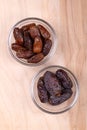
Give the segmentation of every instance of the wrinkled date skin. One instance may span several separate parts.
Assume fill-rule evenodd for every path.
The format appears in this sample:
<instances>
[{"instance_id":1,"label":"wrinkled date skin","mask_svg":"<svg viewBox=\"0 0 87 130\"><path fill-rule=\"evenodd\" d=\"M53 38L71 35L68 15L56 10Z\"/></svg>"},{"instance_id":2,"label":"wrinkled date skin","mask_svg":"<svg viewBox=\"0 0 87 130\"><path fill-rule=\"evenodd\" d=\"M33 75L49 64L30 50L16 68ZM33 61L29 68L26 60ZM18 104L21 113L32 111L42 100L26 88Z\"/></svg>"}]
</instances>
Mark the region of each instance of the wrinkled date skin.
<instances>
[{"instance_id":1,"label":"wrinkled date skin","mask_svg":"<svg viewBox=\"0 0 87 130\"><path fill-rule=\"evenodd\" d=\"M50 95L49 102L51 105L56 105L60 104L69 99L72 95L72 89L69 93L69 91L67 91L60 96L51 96Z\"/></svg>"},{"instance_id":2,"label":"wrinkled date skin","mask_svg":"<svg viewBox=\"0 0 87 130\"><path fill-rule=\"evenodd\" d=\"M41 102L44 103L48 102L48 98L47 91L44 85L43 77L41 77L38 82L37 89L38 87L38 95L40 99Z\"/></svg>"},{"instance_id":3,"label":"wrinkled date skin","mask_svg":"<svg viewBox=\"0 0 87 130\"><path fill-rule=\"evenodd\" d=\"M32 51L33 47L32 39L30 37L28 32L26 30L24 33L24 47L29 50Z\"/></svg>"},{"instance_id":4,"label":"wrinkled date skin","mask_svg":"<svg viewBox=\"0 0 87 130\"><path fill-rule=\"evenodd\" d=\"M25 48L16 43L12 43L11 48L16 51L23 50L27 50Z\"/></svg>"},{"instance_id":5,"label":"wrinkled date skin","mask_svg":"<svg viewBox=\"0 0 87 130\"><path fill-rule=\"evenodd\" d=\"M60 85L56 76L54 73L47 71L44 75L44 80L45 86L47 90L50 94L51 95L59 95L61 92L61 85Z\"/></svg>"},{"instance_id":6,"label":"wrinkled date skin","mask_svg":"<svg viewBox=\"0 0 87 130\"><path fill-rule=\"evenodd\" d=\"M25 50L21 50L17 51L16 55L18 58L22 58L27 59L34 55L32 52L33 51Z\"/></svg>"},{"instance_id":7,"label":"wrinkled date skin","mask_svg":"<svg viewBox=\"0 0 87 130\"><path fill-rule=\"evenodd\" d=\"M42 45L43 47L42 41L40 37L35 37L33 47L33 52L36 53L40 53L42 50Z\"/></svg>"},{"instance_id":8,"label":"wrinkled date skin","mask_svg":"<svg viewBox=\"0 0 87 130\"><path fill-rule=\"evenodd\" d=\"M31 26L29 29L30 36L34 39L36 36L40 36L40 33L38 28L36 27L38 26Z\"/></svg>"},{"instance_id":9,"label":"wrinkled date skin","mask_svg":"<svg viewBox=\"0 0 87 130\"><path fill-rule=\"evenodd\" d=\"M48 54L50 50L52 45L52 41L49 39L47 39L44 44L43 51L44 56L48 55Z\"/></svg>"},{"instance_id":10,"label":"wrinkled date skin","mask_svg":"<svg viewBox=\"0 0 87 130\"><path fill-rule=\"evenodd\" d=\"M37 54L33 56L27 60L29 64L30 63L37 63L41 61L44 57L45 56L41 53L40 53L38 54Z\"/></svg>"},{"instance_id":11,"label":"wrinkled date skin","mask_svg":"<svg viewBox=\"0 0 87 130\"><path fill-rule=\"evenodd\" d=\"M50 38L50 34L47 29L42 26L43 25L38 25L38 27L43 38L48 39Z\"/></svg>"},{"instance_id":12,"label":"wrinkled date skin","mask_svg":"<svg viewBox=\"0 0 87 130\"><path fill-rule=\"evenodd\" d=\"M60 69L56 71L57 78L58 78L64 88L72 88L73 84L70 78L66 72L64 70Z\"/></svg>"},{"instance_id":13,"label":"wrinkled date skin","mask_svg":"<svg viewBox=\"0 0 87 130\"><path fill-rule=\"evenodd\" d=\"M15 28L13 32L15 40L16 40L16 42L22 45L23 45L23 37L22 30L18 28Z\"/></svg>"}]
</instances>

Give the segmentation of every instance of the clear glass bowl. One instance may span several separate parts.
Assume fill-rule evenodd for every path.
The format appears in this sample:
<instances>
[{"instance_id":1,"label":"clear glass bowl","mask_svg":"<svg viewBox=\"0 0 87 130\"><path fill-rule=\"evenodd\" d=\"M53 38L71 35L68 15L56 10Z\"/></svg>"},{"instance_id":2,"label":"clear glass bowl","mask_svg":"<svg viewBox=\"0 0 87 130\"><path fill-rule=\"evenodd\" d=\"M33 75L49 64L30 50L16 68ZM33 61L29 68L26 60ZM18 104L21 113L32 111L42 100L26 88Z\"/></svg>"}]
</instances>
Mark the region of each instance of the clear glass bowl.
<instances>
[{"instance_id":1,"label":"clear glass bowl","mask_svg":"<svg viewBox=\"0 0 87 130\"><path fill-rule=\"evenodd\" d=\"M79 87L78 82L73 73L69 70L61 66L50 66L48 67L47 67L39 71L34 77L32 81L31 91L31 95L33 100L37 107L44 111L45 112L53 114L57 114L62 113L68 110L73 107L77 100L79 92ZM70 98L66 101L65 102L60 104L60 105L53 106L48 103L41 103L41 102L38 96L37 85L38 80L42 75L43 77L43 75L46 71L50 71L55 73L58 69L62 69L67 72L67 73L71 79L73 83L73 88L72 86L73 93L71 97L72 98Z\"/></svg>"},{"instance_id":2,"label":"clear glass bowl","mask_svg":"<svg viewBox=\"0 0 87 130\"><path fill-rule=\"evenodd\" d=\"M32 66L37 66L42 64L46 62L46 60L47 62L49 58L50 60L50 56L51 58L54 53L56 49L57 44L57 40L55 32L51 25L47 22L41 19L37 18L27 18L25 19L24 19L16 23L12 28L9 35L8 41L8 45L11 55L19 62L25 65ZM12 51L11 44L15 42L14 36L13 35L13 31L15 27L19 27L19 28L25 25L32 23L40 24L46 28L50 33L51 35L50 39L52 40L52 46L50 51L48 55L44 57L45 58L41 61L37 63L26 63L28 62L24 59L18 58L16 55L15 51L13 49Z\"/></svg>"}]
</instances>

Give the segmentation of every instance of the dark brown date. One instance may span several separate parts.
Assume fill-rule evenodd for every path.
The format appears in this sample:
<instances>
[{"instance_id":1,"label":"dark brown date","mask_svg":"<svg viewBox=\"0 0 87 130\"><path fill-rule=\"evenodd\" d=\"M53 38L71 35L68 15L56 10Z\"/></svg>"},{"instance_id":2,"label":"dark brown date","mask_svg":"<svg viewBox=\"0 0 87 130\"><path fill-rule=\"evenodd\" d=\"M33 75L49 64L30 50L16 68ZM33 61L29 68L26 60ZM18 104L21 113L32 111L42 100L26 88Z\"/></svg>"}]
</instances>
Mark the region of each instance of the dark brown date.
<instances>
[{"instance_id":1,"label":"dark brown date","mask_svg":"<svg viewBox=\"0 0 87 130\"><path fill-rule=\"evenodd\" d=\"M30 28L31 27L36 26L36 24L34 23L30 23L32 24L28 24L21 27L23 28L20 28L24 31L28 31Z\"/></svg>"},{"instance_id":2,"label":"dark brown date","mask_svg":"<svg viewBox=\"0 0 87 130\"><path fill-rule=\"evenodd\" d=\"M12 43L11 46L12 50L16 51L21 50L27 50L25 48L20 45L16 43Z\"/></svg>"},{"instance_id":3,"label":"dark brown date","mask_svg":"<svg viewBox=\"0 0 87 130\"><path fill-rule=\"evenodd\" d=\"M47 29L42 26L43 25L38 25L38 27L43 38L48 39L50 38L50 34Z\"/></svg>"},{"instance_id":4,"label":"dark brown date","mask_svg":"<svg viewBox=\"0 0 87 130\"><path fill-rule=\"evenodd\" d=\"M42 45L43 47L42 42L42 41L40 37L35 37L33 47L33 52L36 53L40 53L42 50Z\"/></svg>"},{"instance_id":5,"label":"dark brown date","mask_svg":"<svg viewBox=\"0 0 87 130\"><path fill-rule=\"evenodd\" d=\"M61 85L65 88L72 88L73 84L70 78L67 73L68 72L63 71L65 70L60 69L56 71L57 78L58 78L61 83Z\"/></svg>"},{"instance_id":6,"label":"dark brown date","mask_svg":"<svg viewBox=\"0 0 87 130\"><path fill-rule=\"evenodd\" d=\"M41 102L45 103L45 101L51 104L52 105L58 105L64 102L69 99L72 95L73 94L71 82L73 81L70 81L69 80L71 80L67 73L63 70L61 69L60 69L56 71L56 74L52 72L48 71L46 71L44 75L39 80L37 86L39 88L38 92L38 96L39 96ZM66 84L70 85L68 86L70 87L64 86L63 86L62 82L66 81L68 79L68 81L70 82L69 83ZM58 75L58 78L57 76L57 72L62 72L62 76L61 75ZM64 78L63 80L62 79L60 83L60 79L62 77ZM67 78L66 77L67 74L67 76L68 78ZM66 79L65 81L64 79L65 79L66 78ZM64 76L65 76L65 77L63 77Z\"/></svg>"},{"instance_id":7,"label":"dark brown date","mask_svg":"<svg viewBox=\"0 0 87 130\"><path fill-rule=\"evenodd\" d=\"M47 91L44 85L43 77L40 77L39 81L38 82L37 89L38 87L38 95L40 99L40 101L44 103L48 102L48 98Z\"/></svg>"},{"instance_id":8,"label":"dark brown date","mask_svg":"<svg viewBox=\"0 0 87 130\"><path fill-rule=\"evenodd\" d=\"M49 39L47 39L44 44L43 51L44 56L48 55L48 54L50 50L52 45L52 41Z\"/></svg>"},{"instance_id":9,"label":"dark brown date","mask_svg":"<svg viewBox=\"0 0 87 130\"><path fill-rule=\"evenodd\" d=\"M36 27L38 26L31 26L29 29L30 36L34 39L36 36L40 36L40 33L38 28Z\"/></svg>"},{"instance_id":10,"label":"dark brown date","mask_svg":"<svg viewBox=\"0 0 87 130\"><path fill-rule=\"evenodd\" d=\"M40 53L38 54L37 54L33 56L27 60L29 64L30 63L37 63L41 61L44 57L45 56L41 53Z\"/></svg>"},{"instance_id":11,"label":"dark brown date","mask_svg":"<svg viewBox=\"0 0 87 130\"><path fill-rule=\"evenodd\" d=\"M68 89L63 89L62 92L62 94L66 93L70 93L72 95L73 92L71 88L66 88Z\"/></svg>"},{"instance_id":12,"label":"dark brown date","mask_svg":"<svg viewBox=\"0 0 87 130\"><path fill-rule=\"evenodd\" d=\"M13 32L15 40L16 40L16 43L23 45L23 37L22 30L18 28L15 28Z\"/></svg>"},{"instance_id":13,"label":"dark brown date","mask_svg":"<svg viewBox=\"0 0 87 130\"><path fill-rule=\"evenodd\" d=\"M61 96L50 96L49 101L49 103L53 105L57 105L62 103L69 99L72 95L72 91L71 89L69 93L69 90L65 91Z\"/></svg>"},{"instance_id":14,"label":"dark brown date","mask_svg":"<svg viewBox=\"0 0 87 130\"><path fill-rule=\"evenodd\" d=\"M34 55L32 51L26 50L19 50L16 54L17 57L20 58L24 58L25 59L29 58Z\"/></svg>"},{"instance_id":15,"label":"dark brown date","mask_svg":"<svg viewBox=\"0 0 87 130\"><path fill-rule=\"evenodd\" d=\"M24 47L29 50L32 51L33 47L33 43L31 38L29 34L29 32L25 31L24 34Z\"/></svg>"},{"instance_id":16,"label":"dark brown date","mask_svg":"<svg viewBox=\"0 0 87 130\"><path fill-rule=\"evenodd\" d=\"M55 74L49 71L47 71L44 75L44 83L47 90L50 94L51 95L59 95L61 92L61 85L59 83L57 78Z\"/></svg>"}]
</instances>

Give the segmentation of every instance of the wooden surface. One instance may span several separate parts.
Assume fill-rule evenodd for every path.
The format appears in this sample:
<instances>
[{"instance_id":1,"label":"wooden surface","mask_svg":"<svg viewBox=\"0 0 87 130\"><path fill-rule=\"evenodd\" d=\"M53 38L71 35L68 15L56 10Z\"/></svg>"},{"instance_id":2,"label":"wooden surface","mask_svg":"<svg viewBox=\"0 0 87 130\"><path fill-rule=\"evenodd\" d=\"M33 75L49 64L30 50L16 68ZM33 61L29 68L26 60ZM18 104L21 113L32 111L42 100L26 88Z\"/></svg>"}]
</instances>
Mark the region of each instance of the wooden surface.
<instances>
[{"instance_id":1,"label":"wooden surface","mask_svg":"<svg viewBox=\"0 0 87 130\"><path fill-rule=\"evenodd\" d=\"M0 0L0 130L56 130L87 130L87 0ZM58 40L58 46L55 55L45 64L35 68L29 67L24 66L16 62L10 55L8 50L7 41L10 28L18 21L27 17L38 17L43 19L47 21L52 25L55 30L57 34ZM77 104L69 111L59 115L53 115L47 114L39 110L33 103L29 92L30 88L31 81L36 72L37 72L44 67L50 65L54 64L61 65L66 67L72 71L76 76L79 82L80 88L80 95Z\"/></svg>"}]
</instances>

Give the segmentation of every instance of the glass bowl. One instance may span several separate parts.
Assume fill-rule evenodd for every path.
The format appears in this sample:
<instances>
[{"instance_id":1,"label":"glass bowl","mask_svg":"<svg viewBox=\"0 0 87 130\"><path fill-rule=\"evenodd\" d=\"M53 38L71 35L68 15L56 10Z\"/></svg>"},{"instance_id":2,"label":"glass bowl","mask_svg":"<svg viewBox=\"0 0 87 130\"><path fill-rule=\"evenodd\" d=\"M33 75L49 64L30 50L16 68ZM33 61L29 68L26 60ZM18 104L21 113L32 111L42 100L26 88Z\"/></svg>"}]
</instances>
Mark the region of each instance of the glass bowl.
<instances>
[{"instance_id":1,"label":"glass bowl","mask_svg":"<svg viewBox=\"0 0 87 130\"><path fill-rule=\"evenodd\" d=\"M46 62L46 60L47 62L49 58L50 60L50 56L51 58L54 53L56 49L57 44L57 40L55 32L51 25L47 22L41 19L37 18L27 18L25 19L24 19L16 23L12 28L9 34L8 40L8 44L9 50L11 54L16 60L17 61L25 65L32 66L37 66L42 64ZM13 49L12 51L11 44L15 42L14 36L13 35L13 31L15 27L19 27L19 28L25 25L29 24L32 23L40 24L46 28L49 32L51 36L50 38L52 41L52 46L50 51L47 56L45 56L43 60L37 63L26 63L28 62L24 59L18 58L16 55L15 51Z\"/></svg>"},{"instance_id":2,"label":"glass bowl","mask_svg":"<svg viewBox=\"0 0 87 130\"><path fill-rule=\"evenodd\" d=\"M32 81L31 88L31 94L33 101L36 105L36 106L45 112L53 114L57 114L62 113L66 111L67 111L73 107L77 100L79 92L79 87L78 82L73 73L69 70L61 66L51 66L47 67L39 71L34 77ZM53 106L48 103L41 103L41 102L38 96L37 85L38 79L42 76L43 76L46 71L50 71L55 73L58 69L62 69L67 72L68 75L71 79L73 83L73 85L72 89L73 93L71 97L72 98L70 98L66 101L62 103L59 105L57 105Z\"/></svg>"}]
</instances>

